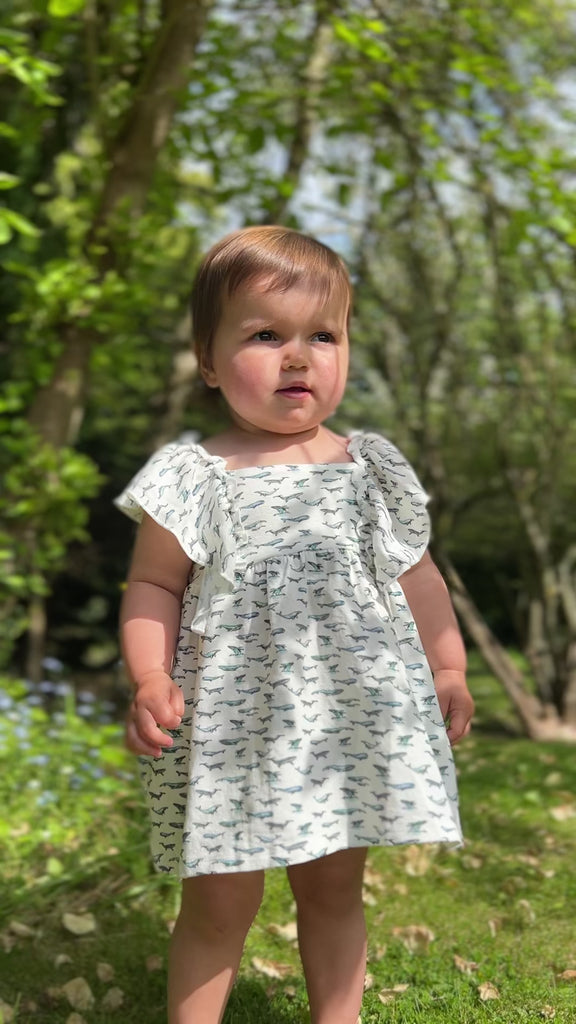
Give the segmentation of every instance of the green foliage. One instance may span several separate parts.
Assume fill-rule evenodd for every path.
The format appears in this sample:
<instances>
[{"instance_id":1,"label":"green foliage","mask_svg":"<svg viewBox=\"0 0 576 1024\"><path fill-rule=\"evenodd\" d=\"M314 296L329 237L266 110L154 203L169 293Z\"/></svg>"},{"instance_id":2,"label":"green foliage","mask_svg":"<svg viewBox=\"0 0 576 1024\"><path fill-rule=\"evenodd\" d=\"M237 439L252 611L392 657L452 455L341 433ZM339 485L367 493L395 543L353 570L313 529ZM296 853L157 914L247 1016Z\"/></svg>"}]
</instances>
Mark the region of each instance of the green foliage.
<instances>
[{"instance_id":1,"label":"green foliage","mask_svg":"<svg viewBox=\"0 0 576 1024\"><path fill-rule=\"evenodd\" d=\"M78 445L106 474L111 486L91 501L94 567L105 562L116 526L109 500L162 434L175 355L185 345L187 292L202 247L235 224L277 219L317 233L350 257L358 302L353 334L354 364L349 393L337 423L386 430L413 458L431 490L435 456L444 466L447 490L433 508L436 530L465 569L484 612L501 633L527 644L527 608L541 589L524 524L504 476L510 467L519 470L538 522L545 526L556 559L573 544L574 398L570 371L576 315L572 293L575 205L572 175L573 102L562 86L572 66L574 33L569 4L539 0L432 4L341 5L307 4L297 10L286 0L212 7L165 146L158 155L146 202L136 210L128 197L101 223L99 218L113 152L125 160L127 118L141 87L169 5L122 0L113 7L74 0L10 0L0 38L0 161L2 165L0 223L4 276L0 286L0 313L7 326L0 352L0 374L9 384L3 399L24 419L39 387L49 384L70 332L82 335L91 349L89 387ZM220 427L220 417L193 395L177 428L207 433ZM105 577L121 578L125 563L115 551ZM46 578L61 565L74 572L61 551ZM26 577L28 561L13 572Z\"/></svg>"},{"instance_id":2,"label":"green foliage","mask_svg":"<svg viewBox=\"0 0 576 1024\"><path fill-rule=\"evenodd\" d=\"M63 564L71 542L86 540L87 509L85 502L97 492L102 479L94 463L85 456L69 448L56 450L50 445L40 442L34 431L20 418L5 415L17 402L9 395L4 401L4 415L0 419L2 490L0 494L0 563L2 567L0 590L3 612L0 645L0 660L4 661L9 653L12 640L21 632L24 621L21 607L33 596L44 596L48 591L48 580Z\"/></svg>"},{"instance_id":3,"label":"green foliage","mask_svg":"<svg viewBox=\"0 0 576 1024\"><path fill-rule=\"evenodd\" d=\"M56 17L67 17L79 13L85 6L87 0L49 0L48 7L48 13Z\"/></svg>"}]
</instances>

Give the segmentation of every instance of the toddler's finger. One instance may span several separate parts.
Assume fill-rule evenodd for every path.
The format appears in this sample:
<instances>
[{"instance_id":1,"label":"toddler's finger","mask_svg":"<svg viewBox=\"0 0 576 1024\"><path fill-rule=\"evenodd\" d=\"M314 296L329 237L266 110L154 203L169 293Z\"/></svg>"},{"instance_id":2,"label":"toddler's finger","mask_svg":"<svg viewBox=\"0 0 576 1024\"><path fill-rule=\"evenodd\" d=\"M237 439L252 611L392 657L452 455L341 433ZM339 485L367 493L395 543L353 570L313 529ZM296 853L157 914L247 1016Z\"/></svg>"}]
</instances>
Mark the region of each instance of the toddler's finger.
<instances>
[{"instance_id":1,"label":"toddler's finger","mask_svg":"<svg viewBox=\"0 0 576 1024\"><path fill-rule=\"evenodd\" d=\"M450 719L449 727L447 731L447 735L450 742L453 745L460 741L463 737L469 733L471 724L469 715L463 711L456 711L451 714Z\"/></svg>"},{"instance_id":2,"label":"toddler's finger","mask_svg":"<svg viewBox=\"0 0 576 1024\"><path fill-rule=\"evenodd\" d=\"M169 747L173 745L173 739L161 730L159 726L166 724L161 720L167 717L165 712L161 717L158 711L152 711L147 708L142 709L136 709L133 720L135 724L136 730L141 740L145 742L155 749L159 747Z\"/></svg>"},{"instance_id":3,"label":"toddler's finger","mask_svg":"<svg viewBox=\"0 0 576 1024\"><path fill-rule=\"evenodd\" d=\"M135 699L133 707L136 720L141 731L153 723L161 726L165 728L174 728L180 723L175 721L175 717L174 710L171 703L171 694L169 690L168 694L151 696L147 694L146 699Z\"/></svg>"},{"instance_id":4,"label":"toddler's finger","mask_svg":"<svg viewBox=\"0 0 576 1024\"><path fill-rule=\"evenodd\" d=\"M170 694L170 702L175 715L180 719L182 718L185 712L185 705L183 693L179 687L175 684L174 684Z\"/></svg>"},{"instance_id":5,"label":"toddler's finger","mask_svg":"<svg viewBox=\"0 0 576 1024\"><path fill-rule=\"evenodd\" d=\"M137 755L160 757L163 753L159 746L146 743L139 735L134 722L129 720L126 724L125 737L125 745L130 752Z\"/></svg>"}]
</instances>

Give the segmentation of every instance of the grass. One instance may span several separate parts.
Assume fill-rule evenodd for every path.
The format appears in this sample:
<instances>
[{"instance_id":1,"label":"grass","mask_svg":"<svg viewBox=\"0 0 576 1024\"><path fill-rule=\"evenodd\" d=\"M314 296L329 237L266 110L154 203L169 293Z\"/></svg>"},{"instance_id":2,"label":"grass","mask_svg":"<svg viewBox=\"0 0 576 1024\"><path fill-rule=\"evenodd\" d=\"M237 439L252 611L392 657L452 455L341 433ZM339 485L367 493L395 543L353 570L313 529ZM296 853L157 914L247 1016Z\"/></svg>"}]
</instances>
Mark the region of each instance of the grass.
<instances>
[{"instance_id":1,"label":"grass","mask_svg":"<svg viewBox=\"0 0 576 1024\"><path fill-rule=\"evenodd\" d=\"M557 744L536 745L509 732L513 719L496 684L475 665L470 679L479 710L474 734L456 749L466 847L459 852L431 846L370 850L366 880L370 988L365 992L362 1024L459 1024L535 1022L550 1019L566 1024L575 1020L575 982L559 977L576 967L573 909L576 904L576 801L576 762L572 748ZM178 912L179 885L151 872L147 850L147 818L131 758L121 748L120 729L87 700L78 702L65 684L53 697L57 713L47 718L37 695L12 682L0 694L4 719L0 726L0 853L3 869L0 885L0 996L18 1024L69 1021L72 1008L60 989L73 978L83 977L90 987L95 1003L81 1014L88 1023L157 1024L165 1020L165 972L170 923ZM309 1019L296 944L269 931L271 924L285 925L295 917L285 873L277 868L267 874L265 900L248 938L241 969L224 1024L304 1024ZM80 937L64 928L63 914L94 915L96 929ZM420 925L421 951L411 953L397 930ZM122 989L123 1005L115 1011L102 1002L112 987ZM378 994L395 986L408 986L385 1005ZM496 987L500 998L481 1000L484 982ZM255 968L253 961L267 961L266 970L283 974L275 979ZM455 966L454 956L477 966L465 974ZM103 980L102 963L112 966L114 979Z\"/></svg>"}]
</instances>

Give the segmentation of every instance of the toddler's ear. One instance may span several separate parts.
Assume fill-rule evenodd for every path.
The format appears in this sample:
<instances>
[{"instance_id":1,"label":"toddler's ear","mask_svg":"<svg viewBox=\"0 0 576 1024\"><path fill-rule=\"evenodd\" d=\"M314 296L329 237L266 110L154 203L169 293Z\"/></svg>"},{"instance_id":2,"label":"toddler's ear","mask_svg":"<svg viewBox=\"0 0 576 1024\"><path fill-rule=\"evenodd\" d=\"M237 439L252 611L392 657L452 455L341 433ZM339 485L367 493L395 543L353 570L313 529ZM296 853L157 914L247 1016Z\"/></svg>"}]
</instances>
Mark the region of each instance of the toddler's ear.
<instances>
[{"instance_id":1,"label":"toddler's ear","mask_svg":"<svg viewBox=\"0 0 576 1024\"><path fill-rule=\"evenodd\" d=\"M199 369L200 373L208 387L215 388L219 386L216 373L211 364L210 357L203 353L199 361Z\"/></svg>"}]
</instances>

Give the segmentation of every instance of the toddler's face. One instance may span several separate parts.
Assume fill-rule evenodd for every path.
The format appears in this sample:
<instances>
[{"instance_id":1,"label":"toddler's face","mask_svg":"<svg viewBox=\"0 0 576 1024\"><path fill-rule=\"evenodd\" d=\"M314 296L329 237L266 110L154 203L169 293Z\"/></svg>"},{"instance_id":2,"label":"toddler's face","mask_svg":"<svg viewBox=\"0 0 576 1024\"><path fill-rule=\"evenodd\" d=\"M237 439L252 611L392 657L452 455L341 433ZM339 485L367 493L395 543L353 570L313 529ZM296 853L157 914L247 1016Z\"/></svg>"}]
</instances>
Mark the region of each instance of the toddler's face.
<instances>
[{"instance_id":1,"label":"toddler's face","mask_svg":"<svg viewBox=\"0 0 576 1024\"><path fill-rule=\"evenodd\" d=\"M308 430L320 424L335 411L343 396L347 378L349 351L346 321L348 309L347 301L338 293L323 301L303 287L295 287L283 292L266 290L266 280L239 290L224 302L222 314L213 342L211 365L203 368L204 379L211 386L220 388L236 424L252 433L265 432L293 434Z\"/></svg>"}]
</instances>

